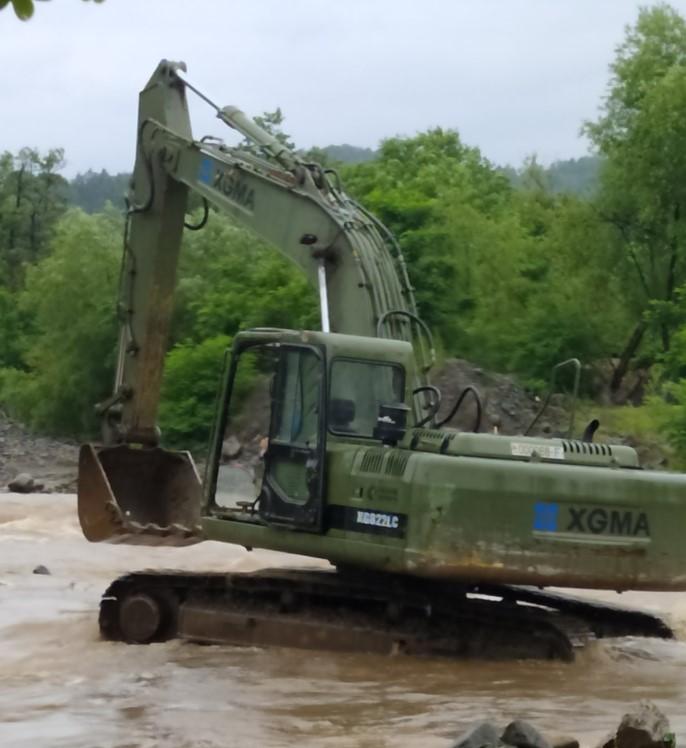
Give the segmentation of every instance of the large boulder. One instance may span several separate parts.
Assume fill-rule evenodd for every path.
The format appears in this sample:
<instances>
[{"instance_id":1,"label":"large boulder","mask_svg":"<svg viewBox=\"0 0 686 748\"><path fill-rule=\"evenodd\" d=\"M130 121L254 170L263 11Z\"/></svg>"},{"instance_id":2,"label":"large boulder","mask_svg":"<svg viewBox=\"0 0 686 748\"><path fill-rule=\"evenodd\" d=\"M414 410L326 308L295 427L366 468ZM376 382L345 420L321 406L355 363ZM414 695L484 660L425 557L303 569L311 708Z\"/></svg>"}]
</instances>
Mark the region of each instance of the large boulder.
<instances>
[{"instance_id":1,"label":"large boulder","mask_svg":"<svg viewBox=\"0 0 686 748\"><path fill-rule=\"evenodd\" d=\"M602 748L675 748L675 737L671 731L668 719L652 702L642 701L635 709L624 715L615 734L602 743Z\"/></svg>"},{"instance_id":2,"label":"large boulder","mask_svg":"<svg viewBox=\"0 0 686 748\"><path fill-rule=\"evenodd\" d=\"M521 720L515 720L507 725L501 739L507 745L517 748L551 748L550 743L530 724Z\"/></svg>"},{"instance_id":3,"label":"large boulder","mask_svg":"<svg viewBox=\"0 0 686 748\"><path fill-rule=\"evenodd\" d=\"M8 488L11 492L20 493L29 493L38 492L42 490L44 486L42 483L38 482L28 473L19 473L13 480L8 483Z\"/></svg>"},{"instance_id":4,"label":"large boulder","mask_svg":"<svg viewBox=\"0 0 686 748\"><path fill-rule=\"evenodd\" d=\"M493 723L488 721L484 721L477 724L462 735L454 745L453 748L496 748L502 745L500 738L500 729Z\"/></svg>"}]
</instances>

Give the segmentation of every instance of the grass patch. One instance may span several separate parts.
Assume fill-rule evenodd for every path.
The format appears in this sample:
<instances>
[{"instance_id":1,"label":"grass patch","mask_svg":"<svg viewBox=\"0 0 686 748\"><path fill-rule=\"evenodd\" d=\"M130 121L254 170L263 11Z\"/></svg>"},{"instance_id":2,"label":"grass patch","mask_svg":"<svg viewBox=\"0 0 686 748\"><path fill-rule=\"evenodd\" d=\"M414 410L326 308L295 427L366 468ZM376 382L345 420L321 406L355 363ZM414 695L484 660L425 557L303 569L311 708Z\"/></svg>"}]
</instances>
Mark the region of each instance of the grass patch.
<instances>
[{"instance_id":1,"label":"grass patch","mask_svg":"<svg viewBox=\"0 0 686 748\"><path fill-rule=\"evenodd\" d=\"M685 469L686 460L678 455L670 445L664 425L664 412L659 406L650 401L639 406L624 405L626 406L602 405L588 401L582 401L577 405L576 432L581 433L587 424L595 417L601 422L594 441L612 443L627 443L638 451L642 465L649 468L670 469Z\"/></svg>"}]
</instances>

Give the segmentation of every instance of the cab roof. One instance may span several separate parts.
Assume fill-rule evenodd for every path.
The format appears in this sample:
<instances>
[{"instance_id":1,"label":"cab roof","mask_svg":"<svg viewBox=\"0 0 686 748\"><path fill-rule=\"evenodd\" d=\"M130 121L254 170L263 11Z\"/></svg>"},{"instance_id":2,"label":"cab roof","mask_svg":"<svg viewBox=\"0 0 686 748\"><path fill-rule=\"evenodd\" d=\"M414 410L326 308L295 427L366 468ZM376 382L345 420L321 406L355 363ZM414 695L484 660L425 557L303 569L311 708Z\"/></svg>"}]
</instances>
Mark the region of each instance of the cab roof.
<instances>
[{"instance_id":1,"label":"cab roof","mask_svg":"<svg viewBox=\"0 0 686 748\"><path fill-rule=\"evenodd\" d=\"M286 344L307 344L321 346L327 349L328 358L341 357L373 360L386 363L398 363L408 369L414 366L414 355L412 345L408 342L399 340L334 333L325 333L320 331L290 330L274 328L256 328L237 333L234 343L263 342L278 342Z\"/></svg>"}]
</instances>

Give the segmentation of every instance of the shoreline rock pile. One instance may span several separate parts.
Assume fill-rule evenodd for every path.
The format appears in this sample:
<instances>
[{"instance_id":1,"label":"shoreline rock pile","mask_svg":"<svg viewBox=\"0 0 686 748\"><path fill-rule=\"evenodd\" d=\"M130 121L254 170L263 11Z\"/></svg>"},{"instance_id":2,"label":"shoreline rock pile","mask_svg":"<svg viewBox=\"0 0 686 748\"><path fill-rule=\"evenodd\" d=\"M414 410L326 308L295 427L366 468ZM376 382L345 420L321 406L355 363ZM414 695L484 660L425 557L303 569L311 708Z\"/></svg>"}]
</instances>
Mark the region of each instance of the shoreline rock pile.
<instances>
[{"instance_id":1,"label":"shoreline rock pile","mask_svg":"<svg viewBox=\"0 0 686 748\"><path fill-rule=\"evenodd\" d=\"M609 734L596 748L676 748L675 734L671 731L668 719L652 702L641 701L636 708L624 715L616 731ZM533 726L522 720L516 720L508 724L502 731L494 722L486 721L478 723L457 740L452 748L580 748L580 742L572 737L559 737L550 741Z\"/></svg>"}]
</instances>

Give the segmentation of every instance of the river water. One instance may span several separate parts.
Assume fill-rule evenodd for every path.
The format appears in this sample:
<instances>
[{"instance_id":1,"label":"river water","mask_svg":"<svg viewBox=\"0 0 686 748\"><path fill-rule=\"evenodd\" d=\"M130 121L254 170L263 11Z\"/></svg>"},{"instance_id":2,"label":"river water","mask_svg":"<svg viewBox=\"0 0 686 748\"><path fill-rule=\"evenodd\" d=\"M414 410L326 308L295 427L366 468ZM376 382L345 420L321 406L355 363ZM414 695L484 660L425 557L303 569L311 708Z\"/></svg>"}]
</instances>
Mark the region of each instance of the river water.
<instances>
[{"instance_id":1,"label":"river water","mask_svg":"<svg viewBox=\"0 0 686 748\"><path fill-rule=\"evenodd\" d=\"M626 639L595 643L576 663L470 663L198 645L176 642L138 647L98 640L97 609L100 595L111 579L123 572L141 568L175 568L230 571L313 562L302 558L208 543L189 548L163 549L88 544L79 532L73 495L0 495L0 746L14 748L208 748L297 746L301 748L446 747L477 718L492 718L502 723L524 716L550 735L573 735L593 747L637 700L650 698L667 714L680 740L686 740L686 643ZM625 594L620 598L608 592L608 600L660 610L686 639L686 594ZM40 563L50 568L51 575L34 575L31 570Z\"/></svg>"}]
</instances>

